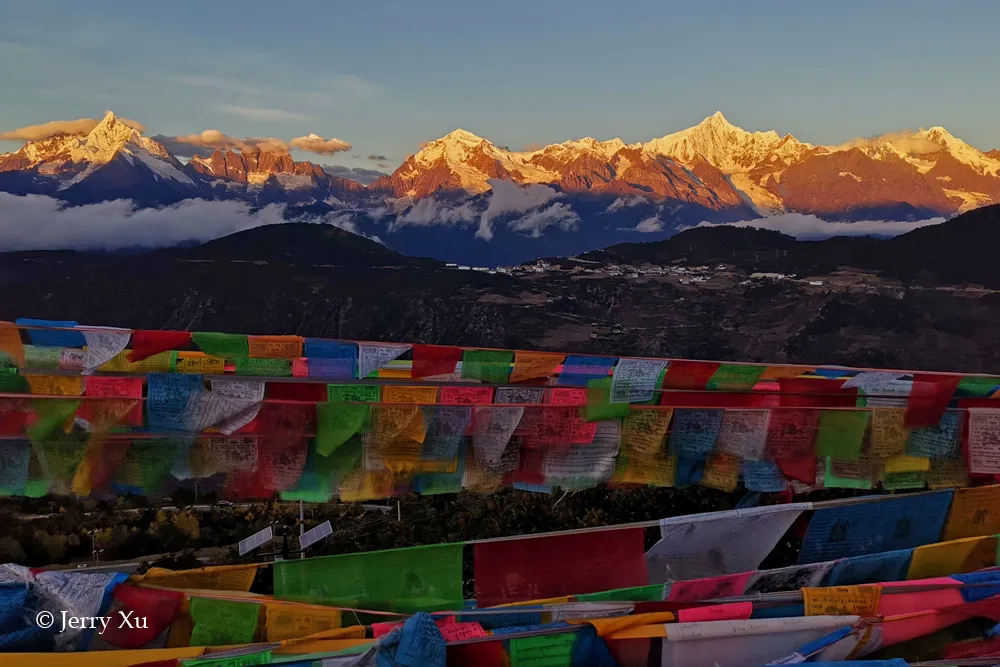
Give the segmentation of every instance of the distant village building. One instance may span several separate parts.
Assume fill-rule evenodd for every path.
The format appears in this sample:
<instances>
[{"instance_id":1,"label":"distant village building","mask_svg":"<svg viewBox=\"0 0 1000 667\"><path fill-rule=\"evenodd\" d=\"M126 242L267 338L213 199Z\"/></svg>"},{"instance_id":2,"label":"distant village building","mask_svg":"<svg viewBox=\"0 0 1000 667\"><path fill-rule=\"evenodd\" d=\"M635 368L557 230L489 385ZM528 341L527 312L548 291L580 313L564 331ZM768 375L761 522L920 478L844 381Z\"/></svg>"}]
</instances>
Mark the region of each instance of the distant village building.
<instances>
[{"instance_id":1,"label":"distant village building","mask_svg":"<svg viewBox=\"0 0 1000 667\"><path fill-rule=\"evenodd\" d=\"M767 279L774 280L781 280L787 278L786 274L779 273L763 272L753 272L750 277L752 279L763 280Z\"/></svg>"}]
</instances>

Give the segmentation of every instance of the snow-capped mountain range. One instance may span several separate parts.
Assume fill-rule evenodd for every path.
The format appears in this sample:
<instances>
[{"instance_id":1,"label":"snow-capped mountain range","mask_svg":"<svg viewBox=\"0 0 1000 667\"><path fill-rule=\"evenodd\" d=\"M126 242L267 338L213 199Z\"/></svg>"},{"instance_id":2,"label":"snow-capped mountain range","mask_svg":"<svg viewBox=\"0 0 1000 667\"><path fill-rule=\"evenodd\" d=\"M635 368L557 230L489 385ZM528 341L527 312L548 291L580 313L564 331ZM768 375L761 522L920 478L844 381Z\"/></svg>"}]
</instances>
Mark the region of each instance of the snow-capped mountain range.
<instances>
[{"instance_id":1,"label":"snow-capped mountain range","mask_svg":"<svg viewBox=\"0 0 1000 667\"><path fill-rule=\"evenodd\" d=\"M550 145L535 151L511 151L461 129L427 144L392 173L366 185L334 176L315 163L294 161L288 152L258 148L226 149L182 163L161 144L109 113L86 136L59 135L27 143L18 151L0 155L0 192L49 195L72 205L128 198L140 206L165 206L187 199L240 200L256 206L272 203L289 204L287 217L334 217L405 252L428 254L446 259L488 256L496 261L575 252L625 240L652 240L669 235L681 225L748 219L791 212L813 214L827 220L912 220L951 215L1000 200L1000 151L982 152L938 127L849 142L840 146L815 146L776 132L746 132L717 112L691 128L642 143L587 138Z\"/></svg>"}]
</instances>

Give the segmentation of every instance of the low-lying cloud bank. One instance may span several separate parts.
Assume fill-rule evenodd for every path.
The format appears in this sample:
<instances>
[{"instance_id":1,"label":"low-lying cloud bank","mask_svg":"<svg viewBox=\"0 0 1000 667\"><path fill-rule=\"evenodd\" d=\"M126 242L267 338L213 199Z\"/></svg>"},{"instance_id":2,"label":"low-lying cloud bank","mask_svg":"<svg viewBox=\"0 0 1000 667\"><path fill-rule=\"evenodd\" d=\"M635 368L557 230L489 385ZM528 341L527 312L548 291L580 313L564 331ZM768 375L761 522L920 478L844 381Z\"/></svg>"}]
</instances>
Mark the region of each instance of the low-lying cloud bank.
<instances>
[{"instance_id":1,"label":"low-lying cloud bank","mask_svg":"<svg viewBox=\"0 0 1000 667\"><path fill-rule=\"evenodd\" d=\"M896 236L918 228L943 223L948 219L942 217L910 222L870 220L854 222L830 222L809 214L787 213L771 217L727 223L714 223L706 221L699 223L697 227L708 227L722 225L763 229L781 232L801 240L818 240L838 236Z\"/></svg>"},{"instance_id":2,"label":"low-lying cloud bank","mask_svg":"<svg viewBox=\"0 0 1000 667\"><path fill-rule=\"evenodd\" d=\"M265 225L284 223L285 205L274 204L255 210L245 203L232 201L187 200L164 208L136 208L131 200L121 200L67 208L57 199L40 195L18 196L0 192L0 251L72 249L85 250L111 250L136 247L151 248L169 247L187 242L204 242L241 231ZM341 213L315 218L311 222L331 225L357 234L357 230L351 216Z\"/></svg>"}]
</instances>

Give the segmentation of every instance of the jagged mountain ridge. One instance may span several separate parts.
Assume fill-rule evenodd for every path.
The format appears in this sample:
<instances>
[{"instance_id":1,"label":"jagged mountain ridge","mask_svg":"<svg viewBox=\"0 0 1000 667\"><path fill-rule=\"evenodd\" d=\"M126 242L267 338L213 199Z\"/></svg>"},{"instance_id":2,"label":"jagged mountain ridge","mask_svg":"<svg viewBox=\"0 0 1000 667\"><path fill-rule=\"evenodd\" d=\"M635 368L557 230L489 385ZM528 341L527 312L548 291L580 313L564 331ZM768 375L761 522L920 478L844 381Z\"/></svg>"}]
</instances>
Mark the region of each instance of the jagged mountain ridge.
<instances>
[{"instance_id":1,"label":"jagged mountain ridge","mask_svg":"<svg viewBox=\"0 0 1000 667\"><path fill-rule=\"evenodd\" d=\"M363 233L405 253L479 264L515 263L536 257L582 252L625 241L659 240L693 224L747 219L787 212L810 213L827 220L913 220L952 215L1000 200L1000 151L982 152L939 127L850 142L840 146L817 146L774 131L746 132L717 112L693 127L642 143L583 138L528 151L513 151L461 129L423 146L392 173L366 186L332 174L316 163L294 160L287 151L255 148L221 149L183 164L161 143L147 137L110 113L85 136L60 135L26 143L20 150L0 156L0 192L49 195L72 205L130 198L138 207L167 205L188 199L241 200L253 205L288 204L285 215L289 220L335 218L340 226Z\"/></svg>"}]
</instances>

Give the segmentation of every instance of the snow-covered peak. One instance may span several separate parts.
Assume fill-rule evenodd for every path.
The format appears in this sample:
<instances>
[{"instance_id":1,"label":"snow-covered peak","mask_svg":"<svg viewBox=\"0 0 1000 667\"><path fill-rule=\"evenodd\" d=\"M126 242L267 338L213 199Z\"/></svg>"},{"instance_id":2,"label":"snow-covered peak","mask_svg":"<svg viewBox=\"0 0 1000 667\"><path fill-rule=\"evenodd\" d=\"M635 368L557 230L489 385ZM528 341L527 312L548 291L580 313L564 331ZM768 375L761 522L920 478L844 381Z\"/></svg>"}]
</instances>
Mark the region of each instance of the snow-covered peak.
<instances>
[{"instance_id":1,"label":"snow-covered peak","mask_svg":"<svg viewBox=\"0 0 1000 667\"><path fill-rule=\"evenodd\" d=\"M971 167L979 173L996 175L1000 174L1000 161L989 156L953 135L944 128L939 126L935 126L920 133L927 139L939 145L946 150L958 161Z\"/></svg>"},{"instance_id":2,"label":"snow-covered peak","mask_svg":"<svg viewBox=\"0 0 1000 667\"><path fill-rule=\"evenodd\" d=\"M667 156L689 165L703 158L727 174L746 172L761 162L780 145L786 150L806 146L789 135L783 138L774 131L751 133L731 124L721 112L716 112L695 126L651 141L643 146L647 152Z\"/></svg>"},{"instance_id":3,"label":"snow-covered peak","mask_svg":"<svg viewBox=\"0 0 1000 667\"><path fill-rule=\"evenodd\" d=\"M548 146L540 150L524 154L527 157L541 153L556 156L560 159L569 161L579 156L596 154L604 159L610 159L619 151L629 146L618 137L607 141L600 141L591 137L586 137L581 139L568 141Z\"/></svg>"}]
</instances>

